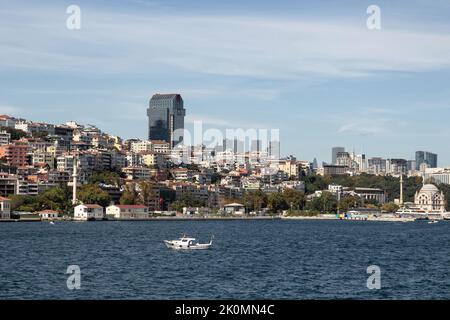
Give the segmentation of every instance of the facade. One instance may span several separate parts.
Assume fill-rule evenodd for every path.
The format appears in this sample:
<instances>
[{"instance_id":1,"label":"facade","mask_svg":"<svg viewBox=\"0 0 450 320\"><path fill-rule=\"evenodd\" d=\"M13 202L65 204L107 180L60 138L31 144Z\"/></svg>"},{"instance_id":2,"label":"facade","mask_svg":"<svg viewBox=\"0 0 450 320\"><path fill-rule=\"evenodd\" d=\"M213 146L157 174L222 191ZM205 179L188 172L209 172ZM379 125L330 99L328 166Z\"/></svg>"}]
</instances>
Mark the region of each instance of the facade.
<instances>
[{"instance_id":1,"label":"facade","mask_svg":"<svg viewBox=\"0 0 450 320\"><path fill-rule=\"evenodd\" d=\"M443 192L439 191L439 190L435 185L431 184L425 184L420 190L416 192L414 200L415 205L419 210L423 210L428 212L432 211L445 212L445 198Z\"/></svg>"},{"instance_id":2,"label":"facade","mask_svg":"<svg viewBox=\"0 0 450 320\"><path fill-rule=\"evenodd\" d=\"M50 210L42 210L44 211L39 211L38 213L42 220L52 220L57 219L59 215L58 211Z\"/></svg>"},{"instance_id":3,"label":"facade","mask_svg":"<svg viewBox=\"0 0 450 320\"><path fill-rule=\"evenodd\" d=\"M17 167L25 166L29 164L28 154L29 152L29 147L27 142L16 141L16 142L5 145L0 146L0 158L5 158L7 163L12 166Z\"/></svg>"},{"instance_id":4,"label":"facade","mask_svg":"<svg viewBox=\"0 0 450 320\"><path fill-rule=\"evenodd\" d=\"M4 219L10 219L11 202L10 199L4 197L0 197L0 219L6 220Z\"/></svg>"},{"instance_id":5,"label":"facade","mask_svg":"<svg viewBox=\"0 0 450 320\"><path fill-rule=\"evenodd\" d=\"M332 163L330 163L334 165L337 164L337 154L340 152L345 152L345 148L343 147L333 147L332 150Z\"/></svg>"},{"instance_id":6,"label":"facade","mask_svg":"<svg viewBox=\"0 0 450 320\"><path fill-rule=\"evenodd\" d=\"M95 204L80 204L74 208L74 220L82 221L95 220L100 220L104 218L104 211L102 206Z\"/></svg>"},{"instance_id":7,"label":"facade","mask_svg":"<svg viewBox=\"0 0 450 320\"><path fill-rule=\"evenodd\" d=\"M324 165L323 168L323 174L324 176L329 175L344 175L349 173L349 170L350 168L346 166L334 165Z\"/></svg>"},{"instance_id":8,"label":"facade","mask_svg":"<svg viewBox=\"0 0 450 320\"><path fill-rule=\"evenodd\" d=\"M1 172L0 173L0 196L4 196L13 195L17 193L18 179L17 175Z\"/></svg>"},{"instance_id":9,"label":"facade","mask_svg":"<svg viewBox=\"0 0 450 320\"><path fill-rule=\"evenodd\" d=\"M186 113L184 107L184 103L180 94L154 94L150 100L147 112L149 123L149 132L148 136L149 140L163 140L169 142L174 146L182 141L183 137L182 133L174 131L184 129L184 118Z\"/></svg>"},{"instance_id":10,"label":"facade","mask_svg":"<svg viewBox=\"0 0 450 320\"><path fill-rule=\"evenodd\" d=\"M437 166L437 154L425 151L417 151L415 155L416 166L416 170L420 170L420 165L424 163L428 165L429 168L436 168Z\"/></svg>"},{"instance_id":11,"label":"facade","mask_svg":"<svg viewBox=\"0 0 450 320\"><path fill-rule=\"evenodd\" d=\"M118 219L145 219L149 218L149 210L147 206L141 205L112 205L106 208L106 215L113 218Z\"/></svg>"},{"instance_id":12,"label":"facade","mask_svg":"<svg viewBox=\"0 0 450 320\"><path fill-rule=\"evenodd\" d=\"M5 131L0 131L0 145L5 145L10 143L11 137L10 133L9 133Z\"/></svg>"}]
</instances>

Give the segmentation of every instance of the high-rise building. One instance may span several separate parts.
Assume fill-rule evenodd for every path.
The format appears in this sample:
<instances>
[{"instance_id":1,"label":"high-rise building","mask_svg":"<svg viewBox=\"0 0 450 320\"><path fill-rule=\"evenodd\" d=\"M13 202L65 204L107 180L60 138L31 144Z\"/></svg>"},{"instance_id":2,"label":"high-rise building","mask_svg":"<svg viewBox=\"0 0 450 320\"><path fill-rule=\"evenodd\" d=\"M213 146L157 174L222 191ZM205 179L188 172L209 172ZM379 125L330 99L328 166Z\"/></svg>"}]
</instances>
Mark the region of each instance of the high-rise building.
<instances>
[{"instance_id":1,"label":"high-rise building","mask_svg":"<svg viewBox=\"0 0 450 320\"><path fill-rule=\"evenodd\" d=\"M148 110L147 108L147 113L149 121L149 134L148 136L149 140L163 140L169 142L174 146L183 141L183 136L182 131L184 128L184 118L186 113L184 107L184 103L180 94L154 94L150 100Z\"/></svg>"},{"instance_id":2,"label":"high-rise building","mask_svg":"<svg viewBox=\"0 0 450 320\"><path fill-rule=\"evenodd\" d=\"M332 150L332 164L337 164L337 154L340 152L345 152L345 148L343 147L333 147Z\"/></svg>"},{"instance_id":3,"label":"high-rise building","mask_svg":"<svg viewBox=\"0 0 450 320\"><path fill-rule=\"evenodd\" d=\"M420 169L420 165L423 163L427 164L429 168L436 168L437 166L437 154L425 151L417 151L415 154L416 167L416 171Z\"/></svg>"}]
</instances>

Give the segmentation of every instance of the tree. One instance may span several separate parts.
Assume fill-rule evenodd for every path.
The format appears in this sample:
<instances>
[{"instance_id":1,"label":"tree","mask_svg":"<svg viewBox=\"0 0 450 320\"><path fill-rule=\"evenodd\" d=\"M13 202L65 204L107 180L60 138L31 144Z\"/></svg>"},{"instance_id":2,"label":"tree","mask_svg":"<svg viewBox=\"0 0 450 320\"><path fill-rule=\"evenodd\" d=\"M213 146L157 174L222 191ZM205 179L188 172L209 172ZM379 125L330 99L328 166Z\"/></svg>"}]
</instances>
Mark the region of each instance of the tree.
<instances>
[{"instance_id":1,"label":"tree","mask_svg":"<svg viewBox=\"0 0 450 320\"><path fill-rule=\"evenodd\" d=\"M396 204L391 202L390 203L386 203L382 206L382 210L390 213L395 213L399 208L400 207Z\"/></svg>"},{"instance_id":2,"label":"tree","mask_svg":"<svg viewBox=\"0 0 450 320\"><path fill-rule=\"evenodd\" d=\"M120 203L123 205L134 205L139 203L139 195L135 188L135 185L133 184L129 184L125 186L125 189L120 199Z\"/></svg>"},{"instance_id":3,"label":"tree","mask_svg":"<svg viewBox=\"0 0 450 320\"><path fill-rule=\"evenodd\" d=\"M357 196L348 195L341 198L341 200L339 202L339 209L343 211L346 211L352 208L355 208L359 206L360 204L360 198Z\"/></svg>"},{"instance_id":4,"label":"tree","mask_svg":"<svg viewBox=\"0 0 450 320\"><path fill-rule=\"evenodd\" d=\"M336 212L337 206L337 201L335 197L329 192L324 191L326 192L322 192L321 196L313 198L312 200L307 203L306 208L306 209L323 213L329 213Z\"/></svg>"},{"instance_id":5,"label":"tree","mask_svg":"<svg viewBox=\"0 0 450 320\"><path fill-rule=\"evenodd\" d=\"M271 211L275 213L281 211L281 210L285 210L289 208L289 206L284 197L282 193L278 192L274 193L272 193L268 196L267 203L268 207Z\"/></svg>"},{"instance_id":6,"label":"tree","mask_svg":"<svg viewBox=\"0 0 450 320\"><path fill-rule=\"evenodd\" d=\"M5 131L9 133L10 133L12 142L14 140L19 140L24 137L26 137L29 135L24 131L8 127L1 126L0 129L0 131Z\"/></svg>"},{"instance_id":7,"label":"tree","mask_svg":"<svg viewBox=\"0 0 450 320\"><path fill-rule=\"evenodd\" d=\"M97 204L102 206L105 207L109 205L111 201L111 199L108 193L100 188L100 187L96 185L89 184L80 188L79 192L78 193L78 201L79 199L82 203L89 204Z\"/></svg>"},{"instance_id":8,"label":"tree","mask_svg":"<svg viewBox=\"0 0 450 320\"><path fill-rule=\"evenodd\" d=\"M258 190L254 191L247 191L244 195L242 200L245 207L246 207L247 211L260 211L262 208L267 206L267 195L261 190Z\"/></svg>"},{"instance_id":9,"label":"tree","mask_svg":"<svg viewBox=\"0 0 450 320\"><path fill-rule=\"evenodd\" d=\"M89 179L89 184L106 184L118 186L120 185L120 181L121 177L120 176L117 172L107 171L94 171L92 175Z\"/></svg>"},{"instance_id":10,"label":"tree","mask_svg":"<svg viewBox=\"0 0 450 320\"><path fill-rule=\"evenodd\" d=\"M56 210L62 212L67 212L71 210L72 206L70 199L71 199L71 191L65 186L61 186L63 187L58 187L49 189L44 192L40 195L37 198L39 205L39 210L46 210L44 209Z\"/></svg>"},{"instance_id":11,"label":"tree","mask_svg":"<svg viewBox=\"0 0 450 320\"><path fill-rule=\"evenodd\" d=\"M304 206L305 206L306 198L304 192L297 190L289 188L288 188L283 191L283 196L290 209L297 210L303 210Z\"/></svg>"}]
</instances>

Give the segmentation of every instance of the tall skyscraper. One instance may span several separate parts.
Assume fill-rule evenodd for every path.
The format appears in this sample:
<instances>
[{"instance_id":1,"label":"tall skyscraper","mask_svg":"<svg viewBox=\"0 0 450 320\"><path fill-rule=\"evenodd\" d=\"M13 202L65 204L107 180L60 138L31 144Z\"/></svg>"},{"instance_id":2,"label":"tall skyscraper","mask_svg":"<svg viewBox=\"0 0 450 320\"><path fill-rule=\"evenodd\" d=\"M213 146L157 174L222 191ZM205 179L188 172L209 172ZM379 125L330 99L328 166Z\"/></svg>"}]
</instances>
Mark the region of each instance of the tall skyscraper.
<instances>
[{"instance_id":1,"label":"tall skyscraper","mask_svg":"<svg viewBox=\"0 0 450 320\"><path fill-rule=\"evenodd\" d=\"M154 94L150 100L148 110L147 108L147 113L149 121L149 132L148 136L149 140L163 140L171 143L171 147L183 141L183 137L182 132L176 131L184 129L184 118L186 113L183 100L180 94Z\"/></svg>"},{"instance_id":2,"label":"tall skyscraper","mask_svg":"<svg viewBox=\"0 0 450 320\"><path fill-rule=\"evenodd\" d=\"M416 166L416 170L419 170L422 163L426 163L430 168L436 168L437 166L437 154L425 151L416 151L415 156Z\"/></svg>"},{"instance_id":3,"label":"tall skyscraper","mask_svg":"<svg viewBox=\"0 0 450 320\"><path fill-rule=\"evenodd\" d=\"M333 147L332 150L332 163L333 165L337 163L337 154L340 152L345 152L345 148L343 147Z\"/></svg>"}]
</instances>

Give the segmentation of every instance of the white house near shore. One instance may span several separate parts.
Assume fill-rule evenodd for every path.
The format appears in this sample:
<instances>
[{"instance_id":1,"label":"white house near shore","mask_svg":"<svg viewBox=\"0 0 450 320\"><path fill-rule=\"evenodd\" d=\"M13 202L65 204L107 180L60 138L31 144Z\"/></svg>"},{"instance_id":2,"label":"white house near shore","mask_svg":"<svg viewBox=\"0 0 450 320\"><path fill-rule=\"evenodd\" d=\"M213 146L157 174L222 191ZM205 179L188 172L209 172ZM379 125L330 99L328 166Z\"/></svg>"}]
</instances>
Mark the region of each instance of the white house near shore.
<instances>
[{"instance_id":1,"label":"white house near shore","mask_svg":"<svg viewBox=\"0 0 450 320\"><path fill-rule=\"evenodd\" d=\"M58 211L50 210L41 210L43 211L39 211L38 213L42 220L52 220L57 219L59 215Z\"/></svg>"},{"instance_id":2,"label":"white house near shore","mask_svg":"<svg viewBox=\"0 0 450 320\"><path fill-rule=\"evenodd\" d=\"M74 208L74 220L82 221L95 220L102 220L104 217L104 209L102 206L95 204L80 204Z\"/></svg>"},{"instance_id":3,"label":"white house near shore","mask_svg":"<svg viewBox=\"0 0 450 320\"><path fill-rule=\"evenodd\" d=\"M11 201L9 198L1 197L0 198L0 219L1 219L5 220L10 219Z\"/></svg>"},{"instance_id":4,"label":"white house near shore","mask_svg":"<svg viewBox=\"0 0 450 320\"><path fill-rule=\"evenodd\" d=\"M149 207L142 205L111 205L106 208L106 215L113 218L118 219L145 219L149 218Z\"/></svg>"},{"instance_id":5,"label":"white house near shore","mask_svg":"<svg viewBox=\"0 0 450 320\"><path fill-rule=\"evenodd\" d=\"M228 214L241 215L245 214L245 206L239 203L231 203L226 205L223 208L223 212L227 213Z\"/></svg>"}]
</instances>

